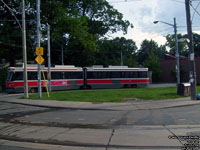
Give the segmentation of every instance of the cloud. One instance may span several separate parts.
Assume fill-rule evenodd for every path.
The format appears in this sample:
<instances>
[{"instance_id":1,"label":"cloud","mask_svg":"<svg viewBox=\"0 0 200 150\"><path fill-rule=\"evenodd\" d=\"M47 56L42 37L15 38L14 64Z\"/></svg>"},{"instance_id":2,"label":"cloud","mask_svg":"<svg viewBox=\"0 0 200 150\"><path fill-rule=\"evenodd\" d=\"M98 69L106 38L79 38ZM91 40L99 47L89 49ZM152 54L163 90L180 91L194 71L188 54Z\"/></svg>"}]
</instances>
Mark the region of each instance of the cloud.
<instances>
[{"instance_id":1,"label":"cloud","mask_svg":"<svg viewBox=\"0 0 200 150\"><path fill-rule=\"evenodd\" d=\"M113 3L114 8L115 8L124 15L124 19L129 21L134 24L134 28L128 30L128 34L124 37L135 40L137 44L138 47L144 39L152 39L159 43L160 44L164 44L165 42L165 36L168 34L173 34L174 32L173 27L165 24L160 23L158 24L153 24L153 21L158 20L173 24L174 22L173 18L176 17L177 25L182 27L177 29L179 33L183 33L185 34L187 32L186 27L186 18L185 5L184 0L175 1L173 0L149 0L133 1L129 2L127 1L127 2L117 3ZM200 26L200 17L198 13L195 13L193 20L193 24L194 28L193 29L197 31L200 30L200 27L198 28L194 26ZM195 2L195 1L191 3L195 8L199 2ZM114 35L117 36L123 36L120 32ZM194 12L194 11L191 7L191 16L193 16ZM200 5L198 9L196 10L200 11ZM111 1L115 1L113 0L108 0Z\"/></svg>"}]
</instances>

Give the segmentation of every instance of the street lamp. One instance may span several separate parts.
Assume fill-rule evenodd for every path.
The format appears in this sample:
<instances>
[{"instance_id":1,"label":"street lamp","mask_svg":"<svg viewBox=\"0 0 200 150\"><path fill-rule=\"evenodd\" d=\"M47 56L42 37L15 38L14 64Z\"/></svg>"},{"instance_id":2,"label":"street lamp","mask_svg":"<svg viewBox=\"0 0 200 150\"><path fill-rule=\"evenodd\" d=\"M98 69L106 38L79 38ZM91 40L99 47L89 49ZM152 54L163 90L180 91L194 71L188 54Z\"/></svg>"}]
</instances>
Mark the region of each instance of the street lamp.
<instances>
[{"instance_id":1,"label":"street lamp","mask_svg":"<svg viewBox=\"0 0 200 150\"><path fill-rule=\"evenodd\" d=\"M174 20L174 24L172 24L162 21L155 21L152 23L156 24L160 22L171 26L174 28L175 38L175 43L176 57L177 72L176 76L177 74L177 88L179 83L180 85L180 74L179 59L178 44L177 30L176 19L175 17Z\"/></svg>"}]
</instances>

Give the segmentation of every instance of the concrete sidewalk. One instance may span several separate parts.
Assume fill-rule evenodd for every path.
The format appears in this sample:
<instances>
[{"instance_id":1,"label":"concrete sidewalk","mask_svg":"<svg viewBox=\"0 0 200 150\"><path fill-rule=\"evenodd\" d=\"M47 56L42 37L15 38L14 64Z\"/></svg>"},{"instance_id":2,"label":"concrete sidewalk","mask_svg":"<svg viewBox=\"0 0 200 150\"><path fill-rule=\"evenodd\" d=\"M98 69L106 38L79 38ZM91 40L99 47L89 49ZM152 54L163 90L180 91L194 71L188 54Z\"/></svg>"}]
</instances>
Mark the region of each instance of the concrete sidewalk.
<instances>
[{"instance_id":1,"label":"concrete sidewalk","mask_svg":"<svg viewBox=\"0 0 200 150\"><path fill-rule=\"evenodd\" d=\"M30 126L22 125L18 126L14 124L10 123L0 123L0 145L9 146L15 146L19 145L26 148L36 148L46 150L46 149L59 150L63 149L88 150L94 149L101 150L112 150L119 149L117 150L136 149L175 149L188 148L194 144L196 149L199 145L199 131L200 125L194 125L186 126L188 125L176 126L178 125L172 126L125 126L112 129L94 129L72 128L56 127L34 126Z\"/></svg>"},{"instance_id":2,"label":"concrete sidewalk","mask_svg":"<svg viewBox=\"0 0 200 150\"><path fill-rule=\"evenodd\" d=\"M13 97L8 99L10 100L4 98L4 99L0 97L1 101L7 101L12 103L16 103L28 105L39 106L49 107L58 108L80 109L97 109L116 110L142 110L167 108L174 107L181 107L191 105L195 105L200 104L200 100L191 100L189 97L176 99L160 100L141 100L131 101L120 103L102 103L94 102L96 103L88 102L77 102L61 101L41 100L35 100L25 99L13 98Z\"/></svg>"}]
</instances>

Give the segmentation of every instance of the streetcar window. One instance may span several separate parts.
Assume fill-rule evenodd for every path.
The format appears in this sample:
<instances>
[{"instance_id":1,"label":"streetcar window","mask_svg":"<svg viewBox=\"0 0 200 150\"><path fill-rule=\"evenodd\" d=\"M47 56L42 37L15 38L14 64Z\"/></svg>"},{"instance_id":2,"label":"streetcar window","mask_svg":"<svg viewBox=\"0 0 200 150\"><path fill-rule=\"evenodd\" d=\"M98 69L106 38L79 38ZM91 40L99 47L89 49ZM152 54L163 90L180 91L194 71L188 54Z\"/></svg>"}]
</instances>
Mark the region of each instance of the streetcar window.
<instances>
[{"instance_id":1,"label":"streetcar window","mask_svg":"<svg viewBox=\"0 0 200 150\"><path fill-rule=\"evenodd\" d=\"M47 76L47 72L44 72L44 75L43 77L43 73L41 71L41 80L44 80L44 78L45 75L45 80L48 80Z\"/></svg>"},{"instance_id":2,"label":"streetcar window","mask_svg":"<svg viewBox=\"0 0 200 150\"><path fill-rule=\"evenodd\" d=\"M138 78L139 77L138 72L130 72L130 78Z\"/></svg>"},{"instance_id":3,"label":"streetcar window","mask_svg":"<svg viewBox=\"0 0 200 150\"><path fill-rule=\"evenodd\" d=\"M14 73L13 72L9 72L7 76L6 82L7 81L12 81L13 75Z\"/></svg>"},{"instance_id":4,"label":"streetcar window","mask_svg":"<svg viewBox=\"0 0 200 150\"><path fill-rule=\"evenodd\" d=\"M65 72L65 79L82 79L83 77L83 72Z\"/></svg>"},{"instance_id":5,"label":"streetcar window","mask_svg":"<svg viewBox=\"0 0 200 150\"><path fill-rule=\"evenodd\" d=\"M147 72L143 71L139 72L141 71L137 72L139 71L131 71L133 72L128 71L126 72L122 72L122 78L147 78L148 76Z\"/></svg>"},{"instance_id":6,"label":"streetcar window","mask_svg":"<svg viewBox=\"0 0 200 150\"><path fill-rule=\"evenodd\" d=\"M109 78L110 77L110 73L108 72L99 72L99 77L102 78Z\"/></svg>"},{"instance_id":7,"label":"streetcar window","mask_svg":"<svg viewBox=\"0 0 200 150\"><path fill-rule=\"evenodd\" d=\"M38 80L37 75L38 77L38 72L28 72L28 80ZM41 80L45 80L44 79L42 71L40 75L41 76ZM47 72L44 72L45 78L47 81Z\"/></svg>"},{"instance_id":8,"label":"streetcar window","mask_svg":"<svg viewBox=\"0 0 200 150\"><path fill-rule=\"evenodd\" d=\"M148 76L147 72L141 71L143 72L139 72L138 74L140 79L141 78L147 78Z\"/></svg>"},{"instance_id":9,"label":"streetcar window","mask_svg":"<svg viewBox=\"0 0 200 150\"><path fill-rule=\"evenodd\" d=\"M23 80L23 72L15 72L13 80Z\"/></svg>"},{"instance_id":10,"label":"streetcar window","mask_svg":"<svg viewBox=\"0 0 200 150\"><path fill-rule=\"evenodd\" d=\"M28 80L37 80L37 72L28 72Z\"/></svg>"},{"instance_id":11,"label":"streetcar window","mask_svg":"<svg viewBox=\"0 0 200 150\"><path fill-rule=\"evenodd\" d=\"M87 78L90 79L103 79L110 78L110 73L108 72L87 72Z\"/></svg>"},{"instance_id":12,"label":"streetcar window","mask_svg":"<svg viewBox=\"0 0 200 150\"><path fill-rule=\"evenodd\" d=\"M87 72L87 78L90 79L95 79L95 73L97 72Z\"/></svg>"},{"instance_id":13,"label":"streetcar window","mask_svg":"<svg viewBox=\"0 0 200 150\"><path fill-rule=\"evenodd\" d=\"M112 72L112 78L121 78L122 74L122 72Z\"/></svg>"},{"instance_id":14,"label":"streetcar window","mask_svg":"<svg viewBox=\"0 0 200 150\"><path fill-rule=\"evenodd\" d=\"M136 74L132 72L126 71L124 72L122 72L122 78L134 78L132 77L137 75Z\"/></svg>"},{"instance_id":15,"label":"streetcar window","mask_svg":"<svg viewBox=\"0 0 200 150\"><path fill-rule=\"evenodd\" d=\"M64 72L51 72L51 78L54 79L64 79Z\"/></svg>"}]
</instances>

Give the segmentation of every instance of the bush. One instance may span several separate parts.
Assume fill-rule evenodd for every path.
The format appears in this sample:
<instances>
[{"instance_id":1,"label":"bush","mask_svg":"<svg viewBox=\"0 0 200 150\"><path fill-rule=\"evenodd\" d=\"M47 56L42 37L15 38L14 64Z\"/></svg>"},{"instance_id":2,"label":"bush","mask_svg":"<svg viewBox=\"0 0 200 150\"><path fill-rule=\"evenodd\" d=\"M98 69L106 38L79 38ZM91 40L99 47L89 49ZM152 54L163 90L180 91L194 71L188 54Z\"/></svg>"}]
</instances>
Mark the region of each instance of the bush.
<instances>
[{"instance_id":1,"label":"bush","mask_svg":"<svg viewBox=\"0 0 200 150\"><path fill-rule=\"evenodd\" d=\"M3 91L6 87L6 83L7 73L7 68L0 68L0 85L2 88Z\"/></svg>"}]
</instances>

